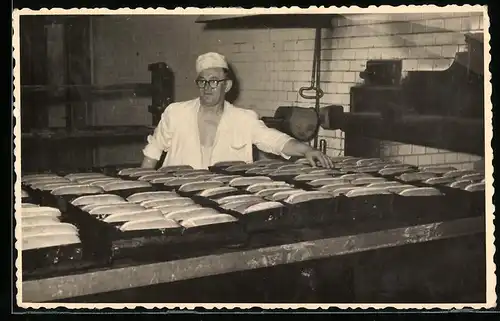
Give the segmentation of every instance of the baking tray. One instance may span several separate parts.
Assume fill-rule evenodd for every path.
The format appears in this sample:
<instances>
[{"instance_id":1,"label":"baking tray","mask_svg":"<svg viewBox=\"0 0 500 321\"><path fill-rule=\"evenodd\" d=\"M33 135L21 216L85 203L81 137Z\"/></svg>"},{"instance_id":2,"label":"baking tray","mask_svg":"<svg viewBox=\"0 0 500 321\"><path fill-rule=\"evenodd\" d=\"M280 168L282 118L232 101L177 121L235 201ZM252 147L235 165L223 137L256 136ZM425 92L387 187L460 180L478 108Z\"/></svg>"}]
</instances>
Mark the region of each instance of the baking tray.
<instances>
[{"instance_id":1,"label":"baking tray","mask_svg":"<svg viewBox=\"0 0 500 321\"><path fill-rule=\"evenodd\" d=\"M348 197L344 195L340 195L336 197L338 204L339 219L346 221L350 221L362 223L373 220L392 220L394 212L393 209L394 194L382 194L380 195L369 195L353 197Z\"/></svg>"},{"instance_id":2,"label":"baking tray","mask_svg":"<svg viewBox=\"0 0 500 321\"><path fill-rule=\"evenodd\" d=\"M70 272L74 272L86 269L93 266L90 262L85 261L84 251L84 247L82 243L78 244L74 244L36 249L24 250L22 253L22 270L23 280L28 280L44 278L56 276L65 275Z\"/></svg>"},{"instance_id":3,"label":"baking tray","mask_svg":"<svg viewBox=\"0 0 500 321\"><path fill-rule=\"evenodd\" d=\"M271 231L280 229L286 226L286 221L283 220L287 213L288 209L285 207L280 207L271 209L254 212L247 214L243 214L232 210L228 210L220 209L221 212L225 212L237 218L244 225L246 232L250 234L257 232Z\"/></svg>"},{"instance_id":4,"label":"baking tray","mask_svg":"<svg viewBox=\"0 0 500 321\"><path fill-rule=\"evenodd\" d=\"M338 206L339 205L337 197L333 197L329 199L313 200L296 204L290 204L283 202L286 209L280 219L280 226L285 227L298 228L307 227L311 227L328 224L339 221L341 218Z\"/></svg>"}]
</instances>

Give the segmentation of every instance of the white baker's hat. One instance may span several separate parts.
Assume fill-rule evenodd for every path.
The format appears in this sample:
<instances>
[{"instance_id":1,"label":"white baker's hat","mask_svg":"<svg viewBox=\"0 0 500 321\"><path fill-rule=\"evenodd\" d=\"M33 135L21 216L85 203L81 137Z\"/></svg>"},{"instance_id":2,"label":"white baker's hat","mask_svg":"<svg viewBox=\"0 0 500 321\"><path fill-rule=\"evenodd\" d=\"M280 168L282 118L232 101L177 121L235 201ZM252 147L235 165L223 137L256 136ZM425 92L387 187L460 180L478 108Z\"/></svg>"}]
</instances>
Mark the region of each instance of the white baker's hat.
<instances>
[{"instance_id":1,"label":"white baker's hat","mask_svg":"<svg viewBox=\"0 0 500 321\"><path fill-rule=\"evenodd\" d=\"M199 56L196 61L196 72L199 73L202 71L206 69L213 68L223 68L228 69L228 65L225 57L222 55L218 53L214 52L209 52Z\"/></svg>"}]
</instances>

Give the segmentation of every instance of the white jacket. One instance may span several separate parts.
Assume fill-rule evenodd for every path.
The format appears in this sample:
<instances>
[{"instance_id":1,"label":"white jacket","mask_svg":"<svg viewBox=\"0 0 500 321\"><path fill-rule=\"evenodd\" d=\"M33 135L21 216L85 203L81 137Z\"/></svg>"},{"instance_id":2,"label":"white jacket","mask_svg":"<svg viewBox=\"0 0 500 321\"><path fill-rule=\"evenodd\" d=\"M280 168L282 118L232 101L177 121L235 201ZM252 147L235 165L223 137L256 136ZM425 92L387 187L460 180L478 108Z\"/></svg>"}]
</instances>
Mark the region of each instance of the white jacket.
<instances>
[{"instance_id":1,"label":"white jacket","mask_svg":"<svg viewBox=\"0 0 500 321\"><path fill-rule=\"evenodd\" d=\"M264 152L282 156L287 159L291 158L282 153L284 145L292 138L277 130L267 127L259 118L256 112L236 107L226 101L216 134L211 157L208 163L203 164L201 146L197 121L197 114L200 107L199 98L188 101L173 103L166 108L157 127L152 135L148 135L148 143L143 150L144 155L158 161L164 151L168 153L162 166L177 165L189 165L195 168L202 169L221 161L238 161L253 162L253 145Z\"/></svg>"}]
</instances>

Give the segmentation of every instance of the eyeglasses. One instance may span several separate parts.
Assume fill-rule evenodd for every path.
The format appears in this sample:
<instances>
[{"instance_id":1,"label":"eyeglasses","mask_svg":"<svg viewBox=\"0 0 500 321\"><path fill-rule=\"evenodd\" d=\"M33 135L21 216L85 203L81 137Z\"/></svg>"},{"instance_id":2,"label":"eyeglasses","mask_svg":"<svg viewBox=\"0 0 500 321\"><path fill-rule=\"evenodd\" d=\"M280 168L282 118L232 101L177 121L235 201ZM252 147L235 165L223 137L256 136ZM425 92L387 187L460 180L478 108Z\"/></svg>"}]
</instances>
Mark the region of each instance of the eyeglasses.
<instances>
[{"instance_id":1,"label":"eyeglasses","mask_svg":"<svg viewBox=\"0 0 500 321\"><path fill-rule=\"evenodd\" d=\"M216 89L220 83L225 81L228 79L214 80L209 80L201 79L197 79L195 82L198 87L201 88L205 88L207 84L207 82L211 89Z\"/></svg>"}]
</instances>

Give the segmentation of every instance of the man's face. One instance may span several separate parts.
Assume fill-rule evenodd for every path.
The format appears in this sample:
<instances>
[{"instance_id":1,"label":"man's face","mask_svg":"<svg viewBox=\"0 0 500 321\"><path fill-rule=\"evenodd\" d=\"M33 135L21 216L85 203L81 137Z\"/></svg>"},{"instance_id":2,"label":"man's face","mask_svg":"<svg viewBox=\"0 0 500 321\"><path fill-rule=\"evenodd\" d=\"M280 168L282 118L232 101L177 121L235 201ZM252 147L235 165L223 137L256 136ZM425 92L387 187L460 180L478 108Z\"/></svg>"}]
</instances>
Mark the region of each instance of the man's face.
<instances>
[{"instance_id":1,"label":"man's face","mask_svg":"<svg viewBox=\"0 0 500 321\"><path fill-rule=\"evenodd\" d=\"M204 69L198 76L196 80L199 89L200 99L201 103L205 106L214 106L219 103L224 101L226 92L230 90L230 81L226 79L226 74L222 68Z\"/></svg>"}]
</instances>

